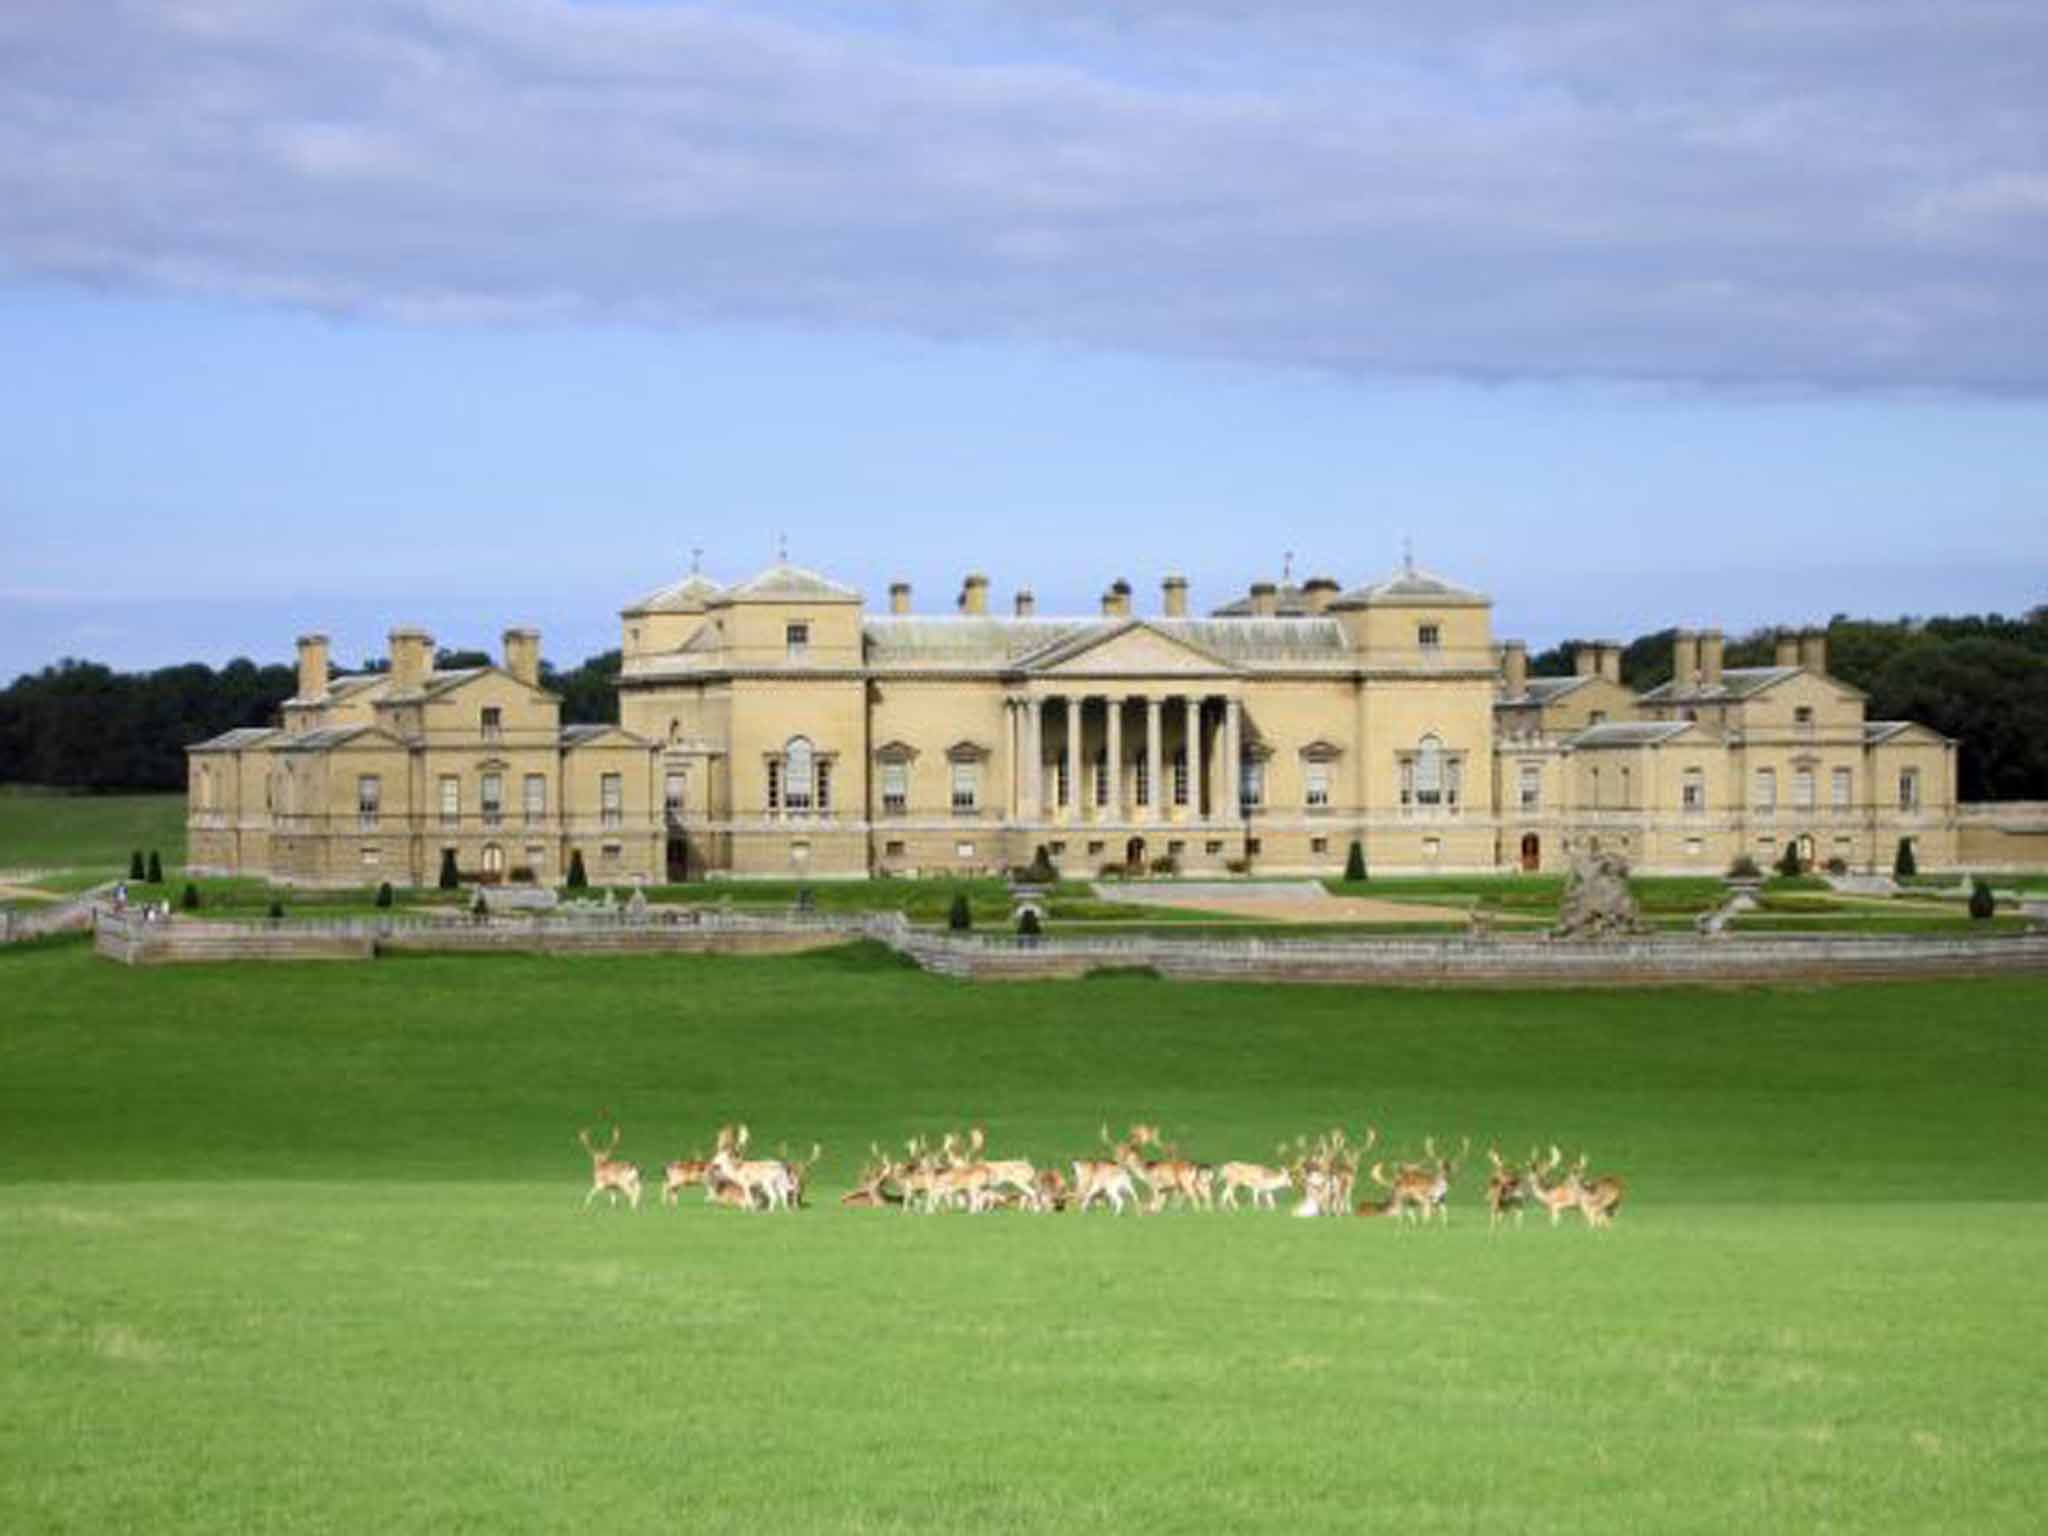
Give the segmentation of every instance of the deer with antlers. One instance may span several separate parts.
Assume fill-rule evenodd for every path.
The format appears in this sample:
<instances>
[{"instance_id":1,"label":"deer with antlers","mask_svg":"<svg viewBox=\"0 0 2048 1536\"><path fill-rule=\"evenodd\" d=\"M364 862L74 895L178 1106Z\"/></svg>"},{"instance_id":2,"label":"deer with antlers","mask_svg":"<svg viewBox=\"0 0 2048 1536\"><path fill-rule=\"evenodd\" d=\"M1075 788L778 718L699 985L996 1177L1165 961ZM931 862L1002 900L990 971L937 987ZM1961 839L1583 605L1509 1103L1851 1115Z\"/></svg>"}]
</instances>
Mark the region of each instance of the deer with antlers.
<instances>
[{"instance_id":1,"label":"deer with antlers","mask_svg":"<svg viewBox=\"0 0 2048 1536\"><path fill-rule=\"evenodd\" d=\"M1214 1168L1179 1157L1176 1146L1162 1143L1156 1126L1134 1126L1118 1149L1118 1158L1135 1177L1145 1182L1152 1194L1145 1211L1157 1215L1171 1198L1177 1197L1192 1209L1212 1208L1215 1176ZM1148 1145L1163 1154L1157 1159L1144 1159L1139 1149Z\"/></svg>"},{"instance_id":2,"label":"deer with antlers","mask_svg":"<svg viewBox=\"0 0 2048 1536\"><path fill-rule=\"evenodd\" d=\"M1561 1150L1553 1143L1547 1160L1539 1162L1536 1152L1532 1149L1526 1175L1526 1182L1530 1198L1545 1208L1554 1227L1558 1225L1566 1212L1579 1206L1579 1189L1574 1178L1569 1175L1557 1184L1545 1185L1542 1180L1556 1171L1563 1161Z\"/></svg>"},{"instance_id":3,"label":"deer with antlers","mask_svg":"<svg viewBox=\"0 0 2048 1536\"><path fill-rule=\"evenodd\" d=\"M1516 1225L1520 1226L1529 1199L1523 1171L1502 1159L1496 1147L1489 1147L1487 1154L1492 1168L1487 1180L1486 1195L1489 1212L1489 1231L1495 1230L1511 1213Z\"/></svg>"},{"instance_id":4,"label":"deer with antlers","mask_svg":"<svg viewBox=\"0 0 2048 1536\"><path fill-rule=\"evenodd\" d=\"M693 1148L691 1159L670 1161L664 1165L664 1181L662 1191L663 1205L674 1206L678 1203L682 1189L705 1185L711 1166L710 1161L698 1158Z\"/></svg>"},{"instance_id":5,"label":"deer with antlers","mask_svg":"<svg viewBox=\"0 0 2048 1536\"><path fill-rule=\"evenodd\" d=\"M608 1203L615 1206L621 1194L627 1199L630 1207L637 1210L641 1195L641 1174L638 1165L612 1157L621 1140L622 1128L614 1122L610 1142L601 1151L594 1143L589 1129L580 1129L577 1137L591 1157L593 1182L584 1202L585 1210L600 1192L607 1195Z\"/></svg>"},{"instance_id":6,"label":"deer with antlers","mask_svg":"<svg viewBox=\"0 0 2048 1536\"><path fill-rule=\"evenodd\" d=\"M1123 1142L1111 1144L1106 1122L1100 1129L1100 1139L1111 1151L1110 1159L1076 1159L1073 1164L1073 1196L1075 1209L1085 1212L1098 1197L1108 1203L1114 1214L1121 1215L1126 1199L1136 1206L1137 1200L1130 1170L1126 1164L1126 1154L1133 1150L1129 1137ZM1132 1134L1142 1131L1153 1131L1152 1127L1134 1127Z\"/></svg>"},{"instance_id":7,"label":"deer with antlers","mask_svg":"<svg viewBox=\"0 0 2048 1536\"><path fill-rule=\"evenodd\" d=\"M841 1195L840 1204L851 1208L876 1209L903 1202L901 1193L892 1193L885 1187L894 1175L896 1167L875 1142L870 1142L870 1160L865 1162L856 1178L854 1187Z\"/></svg>"},{"instance_id":8,"label":"deer with antlers","mask_svg":"<svg viewBox=\"0 0 2048 1536\"><path fill-rule=\"evenodd\" d=\"M1289 1170L1301 1186L1302 1198L1291 1211L1295 1217L1338 1216L1349 1208L1350 1196L1362 1157L1377 1141L1377 1131L1369 1126L1364 1144L1353 1147L1341 1125L1319 1136L1311 1146L1306 1136L1296 1138L1297 1157Z\"/></svg>"},{"instance_id":9,"label":"deer with antlers","mask_svg":"<svg viewBox=\"0 0 2048 1536\"><path fill-rule=\"evenodd\" d=\"M1370 1171L1374 1181L1389 1190L1397 1212L1410 1222L1425 1225L1435 1216L1448 1226L1448 1195L1453 1178L1465 1151L1469 1151L1469 1139L1457 1157L1446 1157L1438 1153L1432 1136L1425 1139L1425 1160L1418 1163L1404 1163L1397 1167L1391 1178L1386 1175L1384 1163L1375 1163Z\"/></svg>"},{"instance_id":10,"label":"deer with antlers","mask_svg":"<svg viewBox=\"0 0 2048 1536\"><path fill-rule=\"evenodd\" d=\"M1587 1158L1582 1152L1565 1183L1576 1192L1578 1208L1589 1228L1605 1228L1611 1226L1614 1213L1619 1209L1626 1192L1625 1180L1615 1175L1605 1175L1587 1181Z\"/></svg>"},{"instance_id":11,"label":"deer with antlers","mask_svg":"<svg viewBox=\"0 0 2048 1536\"><path fill-rule=\"evenodd\" d=\"M1038 1171L1029 1159L986 1159L986 1135L984 1129L977 1126L970 1130L968 1140L972 1156L986 1167L990 1191L1008 1189L1015 1192L1026 1206L1037 1208Z\"/></svg>"},{"instance_id":12,"label":"deer with antlers","mask_svg":"<svg viewBox=\"0 0 2048 1536\"><path fill-rule=\"evenodd\" d=\"M764 1208L768 1210L791 1209L796 1183L789 1164L783 1159L742 1160L742 1156L750 1140L749 1128L744 1123L719 1127L717 1149L708 1172L723 1183L737 1186L747 1196L747 1209Z\"/></svg>"}]
</instances>

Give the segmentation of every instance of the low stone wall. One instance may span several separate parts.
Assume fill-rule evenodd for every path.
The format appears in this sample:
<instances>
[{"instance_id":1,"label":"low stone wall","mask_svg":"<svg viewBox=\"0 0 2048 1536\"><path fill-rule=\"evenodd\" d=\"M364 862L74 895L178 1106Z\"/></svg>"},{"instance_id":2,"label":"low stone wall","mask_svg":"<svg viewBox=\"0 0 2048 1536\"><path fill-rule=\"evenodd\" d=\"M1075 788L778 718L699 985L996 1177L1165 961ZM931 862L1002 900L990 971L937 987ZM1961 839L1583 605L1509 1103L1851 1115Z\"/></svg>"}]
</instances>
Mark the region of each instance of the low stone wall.
<instances>
[{"instance_id":1,"label":"low stone wall","mask_svg":"<svg viewBox=\"0 0 2048 1536\"><path fill-rule=\"evenodd\" d=\"M1703 937L1672 935L1590 942L1554 941L1539 937L1291 940L1128 938L1030 939L914 930L899 915L756 917L717 913L473 920L374 919L346 922L224 922L184 917L150 923L103 912L94 938L100 954L132 965L241 960L368 959L382 953L667 953L788 954L869 939L886 944L933 974L977 981L1072 979L1099 972L1146 969L1173 980L1314 983L1388 986L1533 987L1704 984L2048 973L2048 932L2006 937Z\"/></svg>"}]
</instances>

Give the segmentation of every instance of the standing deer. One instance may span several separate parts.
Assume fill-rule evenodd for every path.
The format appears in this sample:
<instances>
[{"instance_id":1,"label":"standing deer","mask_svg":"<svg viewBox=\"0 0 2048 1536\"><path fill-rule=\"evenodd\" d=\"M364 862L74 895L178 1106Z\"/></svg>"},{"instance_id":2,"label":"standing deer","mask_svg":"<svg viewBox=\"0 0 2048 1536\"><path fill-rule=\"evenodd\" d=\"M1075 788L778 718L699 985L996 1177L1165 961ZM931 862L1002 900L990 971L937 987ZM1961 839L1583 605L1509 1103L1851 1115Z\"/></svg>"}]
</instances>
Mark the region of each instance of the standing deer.
<instances>
[{"instance_id":1,"label":"standing deer","mask_svg":"<svg viewBox=\"0 0 2048 1536\"><path fill-rule=\"evenodd\" d=\"M1611 1226L1613 1215L1619 1209L1626 1192L1625 1182L1620 1176L1604 1175L1587 1182L1586 1178L1587 1158L1582 1152L1567 1180L1567 1186L1576 1192L1578 1208L1590 1228L1605 1228Z\"/></svg>"},{"instance_id":2,"label":"standing deer","mask_svg":"<svg viewBox=\"0 0 2048 1536\"><path fill-rule=\"evenodd\" d=\"M664 1182L661 1196L664 1205L673 1206L677 1204L682 1190L689 1187L704 1185L711 1166L708 1160L698 1159L694 1148L690 1159L672 1161L664 1165Z\"/></svg>"},{"instance_id":3,"label":"standing deer","mask_svg":"<svg viewBox=\"0 0 2048 1536\"><path fill-rule=\"evenodd\" d=\"M1114 1214L1121 1215L1126 1199L1135 1205L1137 1197L1124 1156L1133 1149L1129 1140L1111 1145L1106 1123L1101 1127L1100 1136L1104 1144L1111 1147L1111 1159L1077 1159L1073 1164L1074 1207L1084 1213L1098 1197L1108 1202ZM1134 1131L1151 1129L1138 1126Z\"/></svg>"},{"instance_id":4,"label":"standing deer","mask_svg":"<svg viewBox=\"0 0 2048 1536\"><path fill-rule=\"evenodd\" d=\"M1518 1228L1525 1213L1528 1198L1522 1170L1503 1161L1496 1147L1489 1147L1487 1154L1493 1169L1487 1180L1486 1193L1489 1211L1489 1230L1495 1230L1511 1213Z\"/></svg>"},{"instance_id":5,"label":"standing deer","mask_svg":"<svg viewBox=\"0 0 2048 1536\"><path fill-rule=\"evenodd\" d=\"M1236 1195L1241 1190L1249 1193L1254 1209L1274 1209L1277 1194L1292 1191L1293 1177L1286 1164L1286 1148L1284 1142L1278 1150L1281 1161L1280 1166L1234 1161L1224 1163L1216 1170L1220 1187L1219 1204L1224 1208L1237 1210Z\"/></svg>"},{"instance_id":6,"label":"standing deer","mask_svg":"<svg viewBox=\"0 0 2048 1536\"><path fill-rule=\"evenodd\" d=\"M589 1129L579 1130L578 1138L592 1159L593 1182L584 1202L585 1210L600 1192L606 1194L609 1203L615 1206L619 1196L623 1194L632 1208L637 1210L641 1195L641 1176L638 1165L611 1157L620 1143L622 1129L614 1122L610 1142L601 1150L593 1143Z\"/></svg>"},{"instance_id":7,"label":"standing deer","mask_svg":"<svg viewBox=\"0 0 2048 1536\"><path fill-rule=\"evenodd\" d=\"M1556 1184L1546 1186L1541 1180L1555 1171L1563 1161L1560 1149L1553 1143L1548 1160L1538 1164L1536 1153L1532 1150L1526 1180L1530 1196L1548 1211L1553 1228L1559 1224L1564 1213L1579 1205L1579 1189L1571 1176Z\"/></svg>"},{"instance_id":8,"label":"standing deer","mask_svg":"<svg viewBox=\"0 0 2048 1536\"><path fill-rule=\"evenodd\" d=\"M709 1171L724 1183L737 1186L747 1197L747 1208L753 1209L757 1200L768 1210L790 1209L794 1185L789 1164L779 1159L742 1161L740 1156L745 1150L750 1139L748 1127L742 1123L736 1127L729 1125L720 1127L716 1152Z\"/></svg>"}]
</instances>

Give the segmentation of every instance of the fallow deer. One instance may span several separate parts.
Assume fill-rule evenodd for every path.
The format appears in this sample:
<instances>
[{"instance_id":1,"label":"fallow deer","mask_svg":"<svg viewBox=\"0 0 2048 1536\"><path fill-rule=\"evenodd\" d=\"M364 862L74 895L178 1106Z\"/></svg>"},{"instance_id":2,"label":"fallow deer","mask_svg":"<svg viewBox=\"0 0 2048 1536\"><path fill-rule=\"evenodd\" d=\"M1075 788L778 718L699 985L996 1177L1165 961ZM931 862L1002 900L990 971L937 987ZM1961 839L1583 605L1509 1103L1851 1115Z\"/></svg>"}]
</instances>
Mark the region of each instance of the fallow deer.
<instances>
[{"instance_id":1,"label":"fallow deer","mask_svg":"<svg viewBox=\"0 0 2048 1536\"><path fill-rule=\"evenodd\" d=\"M987 1170L988 1188L992 1191L1005 1188L1015 1191L1027 1204L1035 1207L1037 1198L1037 1170L1028 1159L989 1160L985 1158L986 1137L983 1128L975 1127L969 1132L969 1145L975 1159L981 1161Z\"/></svg>"},{"instance_id":2,"label":"fallow deer","mask_svg":"<svg viewBox=\"0 0 2048 1536\"><path fill-rule=\"evenodd\" d=\"M1120 1215L1126 1200L1136 1205L1136 1196L1130 1172L1125 1163L1125 1153L1130 1150L1130 1141L1111 1145L1106 1124L1099 1134L1105 1145L1111 1146L1112 1156L1108 1159L1076 1159L1073 1164L1074 1207L1084 1213L1098 1197L1109 1203L1114 1213Z\"/></svg>"},{"instance_id":3,"label":"fallow deer","mask_svg":"<svg viewBox=\"0 0 2048 1536\"><path fill-rule=\"evenodd\" d=\"M664 1165L663 1204L671 1206L677 1205L682 1189L705 1184L711 1165L709 1161L698 1159L693 1151L691 1159L672 1161Z\"/></svg>"},{"instance_id":4,"label":"fallow deer","mask_svg":"<svg viewBox=\"0 0 2048 1536\"><path fill-rule=\"evenodd\" d=\"M891 1204L901 1204L901 1193L893 1195L884 1187L895 1172L894 1165L875 1143L870 1143L871 1159L862 1166L854 1187L841 1195L841 1204L853 1208L881 1208Z\"/></svg>"},{"instance_id":5,"label":"fallow deer","mask_svg":"<svg viewBox=\"0 0 2048 1536\"><path fill-rule=\"evenodd\" d=\"M1548 1160L1539 1164L1536 1153L1532 1150L1526 1177L1530 1197L1545 1208L1554 1227L1559 1224L1565 1212L1579 1206L1579 1190L1571 1176L1556 1184L1546 1186L1541 1180L1555 1171L1562 1162L1562 1152L1553 1143Z\"/></svg>"},{"instance_id":6,"label":"fallow deer","mask_svg":"<svg viewBox=\"0 0 2048 1536\"><path fill-rule=\"evenodd\" d=\"M1254 1209L1275 1209L1276 1195L1292 1190L1293 1176L1285 1164L1285 1144L1279 1150L1283 1165L1277 1167L1257 1163L1230 1161L1219 1166L1217 1174L1220 1187L1219 1204L1226 1209L1237 1210L1236 1195L1241 1190L1249 1194Z\"/></svg>"},{"instance_id":7,"label":"fallow deer","mask_svg":"<svg viewBox=\"0 0 2048 1536\"><path fill-rule=\"evenodd\" d=\"M1577 1194L1577 1207L1590 1228L1605 1228L1611 1226L1613 1215L1619 1209L1626 1192L1625 1182L1620 1176L1606 1175L1586 1181L1587 1158L1582 1152L1566 1182Z\"/></svg>"},{"instance_id":8,"label":"fallow deer","mask_svg":"<svg viewBox=\"0 0 2048 1536\"><path fill-rule=\"evenodd\" d=\"M616 1205L619 1196L624 1194L631 1208L637 1209L641 1195L641 1172L636 1164L612 1158L621 1140L622 1128L614 1123L610 1141L602 1151L593 1143L589 1129L579 1130L578 1137L591 1158L593 1182L584 1202L585 1210L600 1192L607 1195L609 1204Z\"/></svg>"},{"instance_id":9,"label":"fallow deer","mask_svg":"<svg viewBox=\"0 0 2048 1536\"><path fill-rule=\"evenodd\" d=\"M1496 1147L1489 1147L1487 1154L1493 1169L1487 1180L1486 1195L1489 1212L1489 1229L1494 1230L1511 1214L1518 1228L1526 1211L1528 1195L1522 1170L1502 1160Z\"/></svg>"},{"instance_id":10,"label":"fallow deer","mask_svg":"<svg viewBox=\"0 0 2048 1536\"><path fill-rule=\"evenodd\" d=\"M750 1204L757 1200L768 1210L789 1209L794 1184L788 1164L779 1159L744 1161L740 1158L750 1139L748 1127L742 1123L736 1127L729 1125L720 1128L716 1154L712 1160L711 1172L724 1182L736 1185L747 1194Z\"/></svg>"}]
</instances>

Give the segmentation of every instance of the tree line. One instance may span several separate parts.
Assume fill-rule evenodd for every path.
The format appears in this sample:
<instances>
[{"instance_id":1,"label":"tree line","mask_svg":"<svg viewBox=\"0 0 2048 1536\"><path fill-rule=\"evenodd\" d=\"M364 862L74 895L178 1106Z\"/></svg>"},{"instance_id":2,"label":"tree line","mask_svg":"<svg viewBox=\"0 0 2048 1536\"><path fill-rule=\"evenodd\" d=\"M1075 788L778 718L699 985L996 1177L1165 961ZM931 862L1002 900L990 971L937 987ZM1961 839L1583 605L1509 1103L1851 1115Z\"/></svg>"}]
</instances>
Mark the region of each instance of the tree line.
<instances>
[{"instance_id":1,"label":"tree line","mask_svg":"<svg viewBox=\"0 0 2048 1536\"><path fill-rule=\"evenodd\" d=\"M281 703L296 693L296 667L237 658L217 669L197 662L142 672L117 672L96 662L68 658L37 672L22 675L0 694L0 781L94 791L183 790L187 780L184 747L234 728L276 725ZM615 682L621 653L613 649L590 658L570 671L543 666L542 683L561 698L564 724L616 721ZM490 664L492 658L482 652L441 650L435 665L452 668ZM367 672L386 670L389 662L378 657L356 670Z\"/></svg>"},{"instance_id":2,"label":"tree line","mask_svg":"<svg viewBox=\"0 0 2048 1536\"><path fill-rule=\"evenodd\" d=\"M1913 720L1958 740L1958 794L1964 801L2048 799L2048 604L2015 618L1996 614L1883 621L1836 616L1827 627L1829 673L1867 694L1867 720ZM1622 681L1640 692L1672 678L1674 629L1665 629L1633 639L1621 654ZM1724 664L1728 668L1771 666L1775 659L1775 632L1767 627L1727 639ZM1576 640L1531 656L1531 675L1569 676Z\"/></svg>"},{"instance_id":3,"label":"tree line","mask_svg":"<svg viewBox=\"0 0 2048 1536\"><path fill-rule=\"evenodd\" d=\"M295 668L239 658L218 669L197 663L123 674L96 663L71 658L19 678L0 694L0 781L90 790L178 790L187 782L183 747L237 727L275 724L279 704L295 692ZM1828 627L1829 670L1868 695L1868 719L1912 719L1960 740L1959 792L1965 800L2048 799L2048 604L2015 619L1997 614L1884 621L1836 617ZM614 722L621 653L613 648L565 671L543 664L542 683L561 698L564 724ZM1672 629L1637 637L1622 651L1622 680L1640 691L1671 676ZM1772 631L1761 630L1728 639L1726 666L1769 666L1775 657ZM1569 675L1574 641L1531 656L1531 675ZM487 665L493 658L480 651L441 650L435 664L445 668ZM389 664L378 657L357 670L378 672Z\"/></svg>"}]
</instances>

